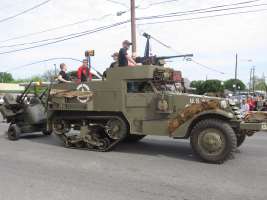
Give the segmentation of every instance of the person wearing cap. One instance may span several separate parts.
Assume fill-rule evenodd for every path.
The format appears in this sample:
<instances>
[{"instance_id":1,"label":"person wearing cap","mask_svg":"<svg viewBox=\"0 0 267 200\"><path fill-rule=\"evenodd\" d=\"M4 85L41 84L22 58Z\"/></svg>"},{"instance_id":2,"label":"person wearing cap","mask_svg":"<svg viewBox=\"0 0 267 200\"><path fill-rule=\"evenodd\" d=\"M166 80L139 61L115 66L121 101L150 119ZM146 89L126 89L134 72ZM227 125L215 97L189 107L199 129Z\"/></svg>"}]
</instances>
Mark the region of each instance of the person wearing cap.
<instances>
[{"instance_id":1,"label":"person wearing cap","mask_svg":"<svg viewBox=\"0 0 267 200\"><path fill-rule=\"evenodd\" d=\"M119 54L120 53L116 52L111 56L113 58L114 62L111 63L110 68L113 68L118 67L118 60Z\"/></svg>"},{"instance_id":2,"label":"person wearing cap","mask_svg":"<svg viewBox=\"0 0 267 200\"><path fill-rule=\"evenodd\" d=\"M111 64L109 68L113 68L118 67L118 58L119 54L120 53L116 52L110 56L113 58L113 62ZM106 78L107 74L107 68L103 73L103 77Z\"/></svg>"},{"instance_id":3,"label":"person wearing cap","mask_svg":"<svg viewBox=\"0 0 267 200\"><path fill-rule=\"evenodd\" d=\"M92 78L94 74L90 72L89 68L88 67L88 61L89 60L85 59L84 58L82 66L79 67L77 73L78 80L81 82L87 82L87 78L89 78L89 80L92 80Z\"/></svg>"},{"instance_id":4,"label":"person wearing cap","mask_svg":"<svg viewBox=\"0 0 267 200\"><path fill-rule=\"evenodd\" d=\"M58 77L59 84L60 83L67 83L71 82L69 77L67 73L66 74L67 68L67 67L65 63L61 63L60 66L60 71Z\"/></svg>"},{"instance_id":5,"label":"person wearing cap","mask_svg":"<svg viewBox=\"0 0 267 200\"><path fill-rule=\"evenodd\" d=\"M127 40L126 40L122 43L122 47L119 52L118 61L119 67L132 66L136 66L136 63L132 57L128 55L128 52L127 52L132 44L132 43Z\"/></svg>"}]
</instances>

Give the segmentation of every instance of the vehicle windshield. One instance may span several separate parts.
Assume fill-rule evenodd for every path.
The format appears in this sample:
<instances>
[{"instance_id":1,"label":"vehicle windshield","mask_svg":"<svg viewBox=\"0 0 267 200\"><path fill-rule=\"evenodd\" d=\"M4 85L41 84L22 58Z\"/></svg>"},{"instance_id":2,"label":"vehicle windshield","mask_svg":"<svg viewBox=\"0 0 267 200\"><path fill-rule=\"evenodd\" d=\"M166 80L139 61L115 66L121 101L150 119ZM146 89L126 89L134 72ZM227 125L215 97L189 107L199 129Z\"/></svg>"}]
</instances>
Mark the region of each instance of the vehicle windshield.
<instances>
[{"instance_id":1,"label":"vehicle windshield","mask_svg":"<svg viewBox=\"0 0 267 200\"><path fill-rule=\"evenodd\" d=\"M165 91L177 93L178 92L182 92L182 85L179 83L172 83L160 82L154 81L153 84L158 91Z\"/></svg>"}]
</instances>

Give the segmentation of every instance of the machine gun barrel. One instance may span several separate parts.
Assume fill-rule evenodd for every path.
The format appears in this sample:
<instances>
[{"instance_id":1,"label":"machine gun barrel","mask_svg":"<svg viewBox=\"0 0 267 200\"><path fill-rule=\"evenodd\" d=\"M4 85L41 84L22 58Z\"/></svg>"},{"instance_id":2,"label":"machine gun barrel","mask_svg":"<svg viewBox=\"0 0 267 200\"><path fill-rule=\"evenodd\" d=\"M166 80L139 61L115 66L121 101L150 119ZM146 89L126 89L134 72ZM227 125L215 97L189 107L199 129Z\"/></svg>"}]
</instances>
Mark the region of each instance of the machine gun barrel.
<instances>
[{"instance_id":1,"label":"machine gun barrel","mask_svg":"<svg viewBox=\"0 0 267 200\"><path fill-rule=\"evenodd\" d=\"M158 65L162 66L163 65L161 61L165 62L164 61L164 60L168 59L186 57L193 57L193 54L184 54L184 55L168 56L156 57L158 56L142 57L137 57L136 60L137 63L142 63L144 65Z\"/></svg>"},{"instance_id":2,"label":"machine gun barrel","mask_svg":"<svg viewBox=\"0 0 267 200\"><path fill-rule=\"evenodd\" d=\"M18 103L22 103L24 99L24 97L28 91L31 86L33 82L32 80L26 87L22 94L21 94L17 100Z\"/></svg>"},{"instance_id":3,"label":"machine gun barrel","mask_svg":"<svg viewBox=\"0 0 267 200\"><path fill-rule=\"evenodd\" d=\"M162 60L175 58L186 57L193 57L193 54L185 54L183 55L169 56L156 57L157 60Z\"/></svg>"}]
</instances>

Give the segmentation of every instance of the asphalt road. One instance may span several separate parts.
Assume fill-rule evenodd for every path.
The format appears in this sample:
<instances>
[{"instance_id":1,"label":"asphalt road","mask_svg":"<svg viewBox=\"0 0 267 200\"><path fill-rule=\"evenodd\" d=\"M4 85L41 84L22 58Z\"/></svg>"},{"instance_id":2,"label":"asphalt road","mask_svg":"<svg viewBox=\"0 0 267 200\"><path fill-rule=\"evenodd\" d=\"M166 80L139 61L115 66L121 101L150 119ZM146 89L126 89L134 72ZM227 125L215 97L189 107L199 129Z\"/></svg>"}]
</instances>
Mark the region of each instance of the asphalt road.
<instances>
[{"instance_id":1,"label":"asphalt road","mask_svg":"<svg viewBox=\"0 0 267 200\"><path fill-rule=\"evenodd\" d=\"M113 152L102 153L68 149L64 148L59 140L53 136L45 137L40 135L30 136L15 142L7 140L5 133L7 126L0 123L0 200L78 200L82 199L91 200L141 200L145 199L176 200L230 200L234 199L247 200L267 200L267 134L259 133L255 136L248 139L236 154L234 159L220 165L213 165L200 162L193 156L188 141L171 140L167 138L148 137L137 144L121 144Z\"/></svg>"}]
</instances>

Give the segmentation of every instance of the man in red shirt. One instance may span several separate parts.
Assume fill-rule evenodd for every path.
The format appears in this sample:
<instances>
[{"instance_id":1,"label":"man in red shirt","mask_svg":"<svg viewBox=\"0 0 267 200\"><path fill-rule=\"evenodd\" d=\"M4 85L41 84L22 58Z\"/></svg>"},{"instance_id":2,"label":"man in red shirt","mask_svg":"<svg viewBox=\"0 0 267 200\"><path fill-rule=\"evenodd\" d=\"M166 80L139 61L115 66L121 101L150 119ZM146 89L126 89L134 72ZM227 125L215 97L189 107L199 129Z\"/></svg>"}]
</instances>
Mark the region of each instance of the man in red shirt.
<instances>
[{"instance_id":1,"label":"man in red shirt","mask_svg":"<svg viewBox=\"0 0 267 200\"><path fill-rule=\"evenodd\" d=\"M87 80L87 78L91 81L94 74L90 72L90 69L88 67L88 60L86 59L83 60L83 65L78 68L77 75L79 81L82 82L86 82Z\"/></svg>"}]
</instances>

